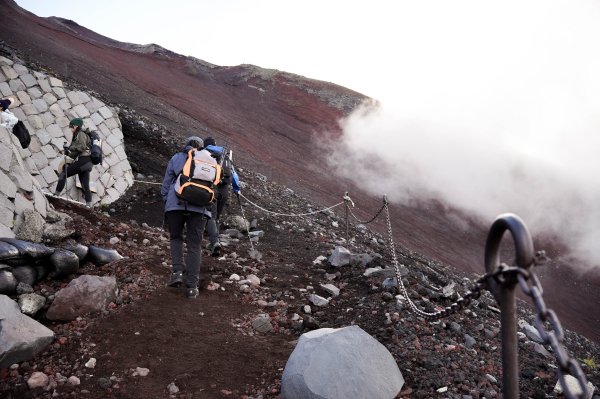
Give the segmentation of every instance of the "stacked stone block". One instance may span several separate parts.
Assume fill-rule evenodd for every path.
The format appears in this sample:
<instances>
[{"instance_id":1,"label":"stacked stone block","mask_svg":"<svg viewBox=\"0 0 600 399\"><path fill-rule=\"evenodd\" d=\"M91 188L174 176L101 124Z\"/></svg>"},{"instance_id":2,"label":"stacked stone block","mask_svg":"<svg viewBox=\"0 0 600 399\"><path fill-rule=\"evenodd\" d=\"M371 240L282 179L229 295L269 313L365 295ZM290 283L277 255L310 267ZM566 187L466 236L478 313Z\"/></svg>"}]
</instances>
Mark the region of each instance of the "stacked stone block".
<instances>
[{"instance_id":1,"label":"stacked stone block","mask_svg":"<svg viewBox=\"0 0 600 399\"><path fill-rule=\"evenodd\" d=\"M7 129L1 129L2 140L0 148L0 167L9 164L9 152L17 150L21 162L43 190L53 192L58 180L58 172L64 160L63 145L71 143L72 134L68 126L71 119L77 117L84 119L84 128L97 131L103 142L103 162L99 165L95 165L90 178L94 204L109 204L118 199L133 183L133 174L125 152L123 135L120 122L115 112L101 101L85 92L70 89L60 80L45 73L30 70L24 66L4 57L0 57L0 93L2 97L13 96L16 101L11 107L11 111L27 125L32 137L29 148L21 149L18 142L7 136ZM81 187L75 176L68 179L65 196L76 201L84 202ZM9 169L1 168L3 172L14 173ZM3 178L0 174L0 186Z\"/></svg>"},{"instance_id":2,"label":"stacked stone block","mask_svg":"<svg viewBox=\"0 0 600 399\"><path fill-rule=\"evenodd\" d=\"M9 130L0 126L0 237L18 237L25 210L32 210L45 219L50 208L44 193L54 191L58 178L58 173L65 160L62 150L65 143L71 144L72 134L68 126L72 118L79 117L83 119L85 128L97 131L102 140L103 156L102 164L94 166L90 179L93 192L92 203L109 204L118 199L133 183L133 174L125 152L123 135L120 122L115 112L102 102L85 92L70 89L60 80L41 72L33 71L18 63L0 56L0 97L14 97L15 102L10 109L27 127L31 135L31 143L27 149L22 149L18 140ZM75 176L68 179L63 196L72 200L83 202L83 193Z\"/></svg>"}]
</instances>

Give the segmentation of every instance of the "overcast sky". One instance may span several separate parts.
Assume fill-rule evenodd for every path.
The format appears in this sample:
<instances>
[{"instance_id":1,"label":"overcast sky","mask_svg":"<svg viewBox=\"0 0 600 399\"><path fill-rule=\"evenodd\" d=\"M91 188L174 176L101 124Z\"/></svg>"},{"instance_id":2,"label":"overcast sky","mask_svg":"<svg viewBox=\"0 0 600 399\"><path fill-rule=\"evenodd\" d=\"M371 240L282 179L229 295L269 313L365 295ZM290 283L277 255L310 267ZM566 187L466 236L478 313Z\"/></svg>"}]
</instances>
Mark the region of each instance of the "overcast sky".
<instances>
[{"instance_id":1,"label":"overcast sky","mask_svg":"<svg viewBox=\"0 0 600 399\"><path fill-rule=\"evenodd\" d=\"M499 212L517 212L534 231L560 235L568 241L581 257L600 265L600 154L600 2L592 0L505 0L357 1L351 0L153 1L68 1L16 0L19 5L40 16L61 16L115 40L141 44L155 43L173 51L219 65L253 64L340 84L380 100L382 106L377 112L355 115L346 122L342 145L335 146L331 158L342 174L357 178L362 183L374 180L358 174L354 163L381 159L388 166L369 189L378 196L385 187L391 201L406 202L419 198L437 198L472 212L491 222Z\"/></svg>"}]
</instances>

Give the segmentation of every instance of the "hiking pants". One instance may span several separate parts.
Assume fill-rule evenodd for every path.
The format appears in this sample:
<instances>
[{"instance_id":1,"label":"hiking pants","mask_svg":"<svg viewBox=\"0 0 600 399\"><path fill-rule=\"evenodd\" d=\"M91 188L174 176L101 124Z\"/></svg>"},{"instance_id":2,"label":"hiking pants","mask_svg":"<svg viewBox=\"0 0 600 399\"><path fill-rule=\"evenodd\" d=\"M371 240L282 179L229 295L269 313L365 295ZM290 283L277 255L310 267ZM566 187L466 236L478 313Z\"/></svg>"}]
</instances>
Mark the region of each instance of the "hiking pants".
<instances>
[{"instance_id":1,"label":"hiking pants","mask_svg":"<svg viewBox=\"0 0 600 399\"><path fill-rule=\"evenodd\" d=\"M79 156L72 164L68 164L59 175L59 179L55 190L58 195L64 188L68 177L73 176L77 174L81 183L83 190L86 203L90 203L92 200L92 196L89 183L90 177L90 172L93 167L93 165L89 156Z\"/></svg>"},{"instance_id":2,"label":"hiking pants","mask_svg":"<svg viewBox=\"0 0 600 399\"><path fill-rule=\"evenodd\" d=\"M230 194L230 184L225 184L225 185L217 187L217 200L213 204L211 208L212 218L208 222L207 226L207 230L209 237L209 241L212 246L218 241L219 231L219 222L220 216L229 198Z\"/></svg>"},{"instance_id":3,"label":"hiking pants","mask_svg":"<svg viewBox=\"0 0 600 399\"><path fill-rule=\"evenodd\" d=\"M207 221L207 216L200 213L180 210L166 212L165 215L168 226L170 237L170 248L173 267L173 272L184 272L184 283L187 288L195 288L203 278L201 267L201 248L202 238ZM185 229L185 241L187 249L187 254L184 268L184 227Z\"/></svg>"}]
</instances>

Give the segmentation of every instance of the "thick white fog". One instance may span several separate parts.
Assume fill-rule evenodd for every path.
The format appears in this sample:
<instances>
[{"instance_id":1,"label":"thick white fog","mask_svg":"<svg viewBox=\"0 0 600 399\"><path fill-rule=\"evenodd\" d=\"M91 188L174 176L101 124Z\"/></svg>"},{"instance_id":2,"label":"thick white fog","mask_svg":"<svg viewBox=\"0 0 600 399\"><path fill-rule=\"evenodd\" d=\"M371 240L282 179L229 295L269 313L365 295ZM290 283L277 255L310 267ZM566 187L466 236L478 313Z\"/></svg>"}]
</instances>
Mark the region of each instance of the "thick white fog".
<instances>
[{"instance_id":1,"label":"thick white fog","mask_svg":"<svg viewBox=\"0 0 600 399\"><path fill-rule=\"evenodd\" d=\"M390 65L381 65L373 79L386 78L375 96L380 103L365 107L342 122L344 135L332 151L331 162L338 174L357 180L375 195L387 194L391 202L401 203L430 198L435 198L470 212L491 223L498 214L510 211L521 216L534 234L544 233L561 237L573 250L572 254L592 265L600 265L600 147L600 3L588 1L480 2L438 2L433 9L417 8L399 17L400 30L389 49L396 56Z\"/></svg>"}]
</instances>

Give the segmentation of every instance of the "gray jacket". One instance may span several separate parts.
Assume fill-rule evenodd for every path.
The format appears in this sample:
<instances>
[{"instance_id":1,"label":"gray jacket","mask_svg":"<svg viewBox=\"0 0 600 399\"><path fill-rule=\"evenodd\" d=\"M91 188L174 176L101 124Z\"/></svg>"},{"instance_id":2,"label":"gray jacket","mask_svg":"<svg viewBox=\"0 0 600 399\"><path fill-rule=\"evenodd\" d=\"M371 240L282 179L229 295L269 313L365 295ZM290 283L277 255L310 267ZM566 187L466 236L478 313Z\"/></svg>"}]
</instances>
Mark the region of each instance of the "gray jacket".
<instances>
[{"instance_id":1,"label":"gray jacket","mask_svg":"<svg viewBox=\"0 0 600 399\"><path fill-rule=\"evenodd\" d=\"M174 185L177 176L183 169L187 156L187 152L193 147L187 146L181 151L177 153L170 159L163 180L161 190L161 194L165 207L165 212L179 210L185 210L204 214L211 218L210 207L203 207L190 204L185 201L178 198L175 192Z\"/></svg>"}]
</instances>

